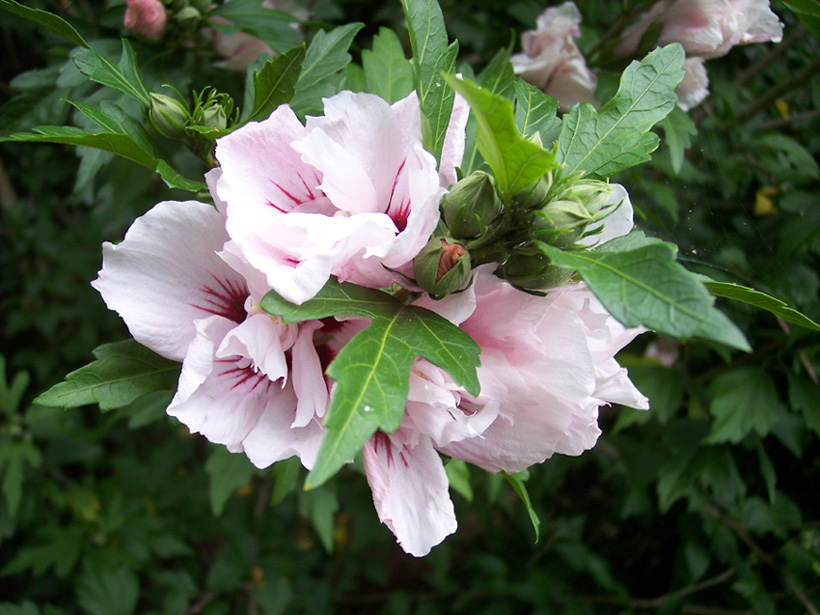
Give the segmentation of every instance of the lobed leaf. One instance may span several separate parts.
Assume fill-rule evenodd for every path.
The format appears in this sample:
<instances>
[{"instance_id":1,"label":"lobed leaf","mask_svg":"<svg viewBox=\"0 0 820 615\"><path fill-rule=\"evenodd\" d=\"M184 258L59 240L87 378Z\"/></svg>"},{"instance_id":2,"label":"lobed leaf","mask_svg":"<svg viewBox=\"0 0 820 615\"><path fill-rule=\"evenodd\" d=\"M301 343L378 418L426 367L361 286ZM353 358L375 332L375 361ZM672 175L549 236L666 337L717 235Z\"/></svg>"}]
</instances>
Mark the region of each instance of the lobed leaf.
<instances>
[{"instance_id":1,"label":"lobed leaf","mask_svg":"<svg viewBox=\"0 0 820 615\"><path fill-rule=\"evenodd\" d=\"M124 93L140 102L143 106L150 107L150 99L149 94L137 67L135 54L129 42L123 38L123 48L119 64L115 65L104 56L89 47L78 50L72 55L72 59L78 70L93 81Z\"/></svg>"},{"instance_id":2,"label":"lobed leaf","mask_svg":"<svg viewBox=\"0 0 820 615\"><path fill-rule=\"evenodd\" d=\"M507 99L489 92L469 82L445 75L446 81L468 101L478 124L478 149L492 170L496 185L501 198L506 201L516 194L523 191L549 171L558 167L552 153L539 145L521 137L515 124L512 103Z\"/></svg>"},{"instance_id":3,"label":"lobed leaf","mask_svg":"<svg viewBox=\"0 0 820 615\"><path fill-rule=\"evenodd\" d=\"M633 233L638 238L618 238L618 246L632 245L627 248L616 250L611 247L590 251L569 252L538 242L539 246L555 265L576 270L601 302L614 317L627 327L643 325L658 332L685 340L693 337L719 342L738 349L751 350L743 335L729 319L714 307L714 300L696 275L687 270L675 260L677 248L672 244Z\"/></svg>"},{"instance_id":4,"label":"lobed leaf","mask_svg":"<svg viewBox=\"0 0 820 615\"><path fill-rule=\"evenodd\" d=\"M561 126L561 121L556 117L557 107L557 101L539 90L519 77L515 81L515 120L516 126L522 136L527 139L538 133L543 145L550 146L557 136Z\"/></svg>"},{"instance_id":5,"label":"lobed leaf","mask_svg":"<svg viewBox=\"0 0 820 615\"><path fill-rule=\"evenodd\" d=\"M390 433L397 428L403 416L408 394L410 372L416 356L420 356L447 371L456 383L475 395L480 391L476 371L480 349L465 332L431 311L415 306L407 306L383 292L332 280L314 298L298 306L291 304L272 291L261 300L263 311L282 317L285 322L298 322L335 316L353 314L372 319L370 326L353 337L330 365L326 373L338 383L324 421L328 429L324 438L315 464L306 481L306 488L318 487L356 454L377 429Z\"/></svg>"},{"instance_id":6,"label":"lobed leaf","mask_svg":"<svg viewBox=\"0 0 820 615\"><path fill-rule=\"evenodd\" d=\"M623 73L618 90L613 98L597 111L588 103L575 104L565 116L557 143L557 160L564 164L568 174L579 172L606 179L624 169L649 160L649 154L657 148L660 139L648 130L669 114L675 106L677 99L674 91L685 73L682 69L684 54L682 47L675 43L649 53L640 63L632 62Z\"/></svg>"},{"instance_id":7,"label":"lobed leaf","mask_svg":"<svg viewBox=\"0 0 820 615\"><path fill-rule=\"evenodd\" d=\"M362 50L362 64L368 91L381 97L391 104L409 95L414 90L414 77L412 64L405 58L403 49L397 35L392 30L382 27L373 39L372 50Z\"/></svg>"},{"instance_id":8,"label":"lobed leaf","mask_svg":"<svg viewBox=\"0 0 820 615\"><path fill-rule=\"evenodd\" d=\"M250 104L247 113L243 113L243 122L267 118L279 105L290 102L294 95L296 84L300 76L305 55L305 45L300 45L275 59L266 61L258 71L254 71L252 79L253 89L252 97L249 97Z\"/></svg>"},{"instance_id":9,"label":"lobed leaf","mask_svg":"<svg viewBox=\"0 0 820 615\"><path fill-rule=\"evenodd\" d=\"M159 390L173 389L177 381L180 369L179 364L159 356L133 340L128 340L120 342L105 344L94 350L95 361L67 375L65 381L56 385L36 398L35 403L44 406L69 408L96 403L104 411L125 406L145 394Z\"/></svg>"},{"instance_id":10,"label":"lobed leaf","mask_svg":"<svg viewBox=\"0 0 820 615\"><path fill-rule=\"evenodd\" d=\"M311 112L322 112L322 98L336 94L338 84L330 78L345 68L351 60L348 50L355 36L364 24L358 23L350 23L336 28L330 31L318 31L306 51L302 71L295 86L295 93L290 104L296 113L302 115Z\"/></svg>"}]
</instances>

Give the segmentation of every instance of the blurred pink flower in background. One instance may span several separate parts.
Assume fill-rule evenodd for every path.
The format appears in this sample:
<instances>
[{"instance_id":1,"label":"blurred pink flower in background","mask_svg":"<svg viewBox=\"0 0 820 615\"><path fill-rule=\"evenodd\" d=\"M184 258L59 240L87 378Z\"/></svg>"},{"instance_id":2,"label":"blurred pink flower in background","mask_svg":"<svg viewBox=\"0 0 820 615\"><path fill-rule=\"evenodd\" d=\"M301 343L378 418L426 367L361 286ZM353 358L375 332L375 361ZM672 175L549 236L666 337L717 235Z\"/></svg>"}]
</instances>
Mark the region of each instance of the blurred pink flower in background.
<instances>
[{"instance_id":1,"label":"blurred pink flower in background","mask_svg":"<svg viewBox=\"0 0 820 615\"><path fill-rule=\"evenodd\" d=\"M511 59L515 73L557 100L561 110L566 110L578 102L587 102L598 105L594 95L597 84L597 77L587 66L584 58L574 40L580 36L581 13L573 2L566 2L560 6L549 8L537 18L537 30L525 32L522 36L522 53L513 55Z\"/></svg>"},{"instance_id":2,"label":"blurred pink flower in background","mask_svg":"<svg viewBox=\"0 0 820 615\"><path fill-rule=\"evenodd\" d=\"M160 38L163 34L165 30L167 20L167 16L165 8L161 0L126 0L127 6L124 18L124 26L135 33L148 38Z\"/></svg>"},{"instance_id":3,"label":"blurred pink flower in background","mask_svg":"<svg viewBox=\"0 0 820 615\"><path fill-rule=\"evenodd\" d=\"M733 46L761 42L778 42L782 40L783 25L770 9L769 0L663 0L657 3L636 22L626 29L616 50L616 55L628 55L637 51L641 38L653 24L660 24L660 31L656 45L660 46L677 42L683 46L687 59L684 67L686 74L677 91L680 107L687 111L701 102L708 94L708 77L704 63L705 59L720 57L728 53Z\"/></svg>"}]
</instances>

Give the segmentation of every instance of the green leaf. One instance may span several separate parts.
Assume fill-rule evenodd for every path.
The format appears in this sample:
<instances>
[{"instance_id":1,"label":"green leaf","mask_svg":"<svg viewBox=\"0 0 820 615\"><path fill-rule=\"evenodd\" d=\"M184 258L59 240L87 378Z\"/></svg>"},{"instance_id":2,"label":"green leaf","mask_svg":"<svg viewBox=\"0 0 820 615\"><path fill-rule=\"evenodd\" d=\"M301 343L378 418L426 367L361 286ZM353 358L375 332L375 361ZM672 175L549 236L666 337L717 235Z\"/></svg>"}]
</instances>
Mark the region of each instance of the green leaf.
<instances>
[{"instance_id":1,"label":"green leaf","mask_svg":"<svg viewBox=\"0 0 820 615\"><path fill-rule=\"evenodd\" d=\"M549 171L558 167L553 154L539 145L521 137L516 128L512 103L507 99L489 92L469 82L445 75L446 81L468 101L478 123L478 149L492 170L496 185L502 200L507 201L513 196L523 191Z\"/></svg>"},{"instance_id":2,"label":"green leaf","mask_svg":"<svg viewBox=\"0 0 820 615\"><path fill-rule=\"evenodd\" d=\"M301 42L301 34L291 25L301 21L296 17L284 11L271 9L263 5L261 0L232 0L222 4L208 14L210 18L215 17L226 20L229 24L219 20L211 20L211 26L215 29L230 35L240 30L261 40L279 54L283 53L297 45Z\"/></svg>"},{"instance_id":3,"label":"green leaf","mask_svg":"<svg viewBox=\"0 0 820 615\"><path fill-rule=\"evenodd\" d=\"M597 112L589 103L576 103L565 116L557 145L557 159L565 165L568 175L580 171L588 175L607 178L622 170L649 160L649 154L657 148L660 139L648 130L669 114L675 106L677 99L674 91L685 73L682 69L684 54L682 47L676 43L652 51L640 63L632 62L623 73L617 94Z\"/></svg>"},{"instance_id":4,"label":"green leaf","mask_svg":"<svg viewBox=\"0 0 820 615\"><path fill-rule=\"evenodd\" d=\"M86 146L110 152L152 169L156 168L158 162L130 137L124 134L109 132L93 133L79 128L68 126L41 126L34 128L31 133L17 133L4 137L0 137L0 142L5 141L49 143L56 143L80 146Z\"/></svg>"},{"instance_id":5,"label":"green leaf","mask_svg":"<svg viewBox=\"0 0 820 615\"><path fill-rule=\"evenodd\" d=\"M125 566L114 568L104 563L87 559L76 583L76 593L79 604L89 615L132 615L135 611L139 590L139 582L135 573Z\"/></svg>"},{"instance_id":6,"label":"green leaf","mask_svg":"<svg viewBox=\"0 0 820 615\"><path fill-rule=\"evenodd\" d=\"M820 38L820 5L814 0L781 0L800 20L814 36Z\"/></svg>"},{"instance_id":7,"label":"green leaf","mask_svg":"<svg viewBox=\"0 0 820 615\"><path fill-rule=\"evenodd\" d=\"M307 478L306 489L317 487L331 477L340 467L354 456L377 429L390 433L397 428L404 413L408 392L410 370L417 355L446 370L455 382L474 395L478 395L479 387L476 371L480 349L465 332L436 314L423 308L405 305L384 292L360 287L331 279L314 298L298 306L291 304L272 291L262 299L261 306L264 311L282 317L285 322L297 322L334 316L355 314L373 320L368 328L360 332L343 348L327 370L328 375L338 382L325 418L328 429L321 446L316 463Z\"/></svg>"},{"instance_id":8,"label":"green leaf","mask_svg":"<svg viewBox=\"0 0 820 615\"><path fill-rule=\"evenodd\" d=\"M351 23L334 29L328 32L322 31L317 32L306 51L302 72L295 86L295 93L290 104L295 113L302 115L313 112L321 112L322 108L321 98L335 94L337 90L337 83L332 77L341 71L352 60L348 50L357 32L364 26L360 23Z\"/></svg>"},{"instance_id":9,"label":"green leaf","mask_svg":"<svg viewBox=\"0 0 820 615\"><path fill-rule=\"evenodd\" d=\"M516 126L522 136L527 139L538 133L544 146L550 146L557 136L561 126L561 121L556 117L557 107L557 101L540 90L520 78L515 79L515 120Z\"/></svg>"},{"instance_id":10,"label":"green leaf","mask_svg":"<svg viewBox=\"0 0 820 615\"><path fill-rule=\"evenodd\" d=\"M743 350L751 350L743 335L731 321L713 306L714 299L696 276L674 260L678 248L673 244L646 237L641 233L633 233L627 236L608 242L596 250L569 252L538 242L539 246L556 265L577 270L592 291L612 315L627 327L643 325L658 332L684 340L695 337L722 343Z\"/></svg>"},{"instance_id":11,"label":"green leaf","mask_svg":"<svg viewBox=\"0 0 820 615\"><path fill-rule=\"evenodd\" d=\"M304 491L300 493L298 506L300 515L309 520L320 539L325 550L329 555L334 549L334 514L339 509L339 505L335 490L332 483L310 491Z\"/></svg>"},{"instance_id":12,"label":"green leaf","mask_svg":"<svg viewBox=\"0 0 820 615\"><path fill-rule=\"evenodd\" d=\"M0 8L17 15L35 22L43 26L51 32L68 40L82 47L89 48L88 44L78 32L67 22L57 15L49 12L26 7L13 0L0 0Z\"/></svg>"},{"instance_id":13,"label":"green leaf","mask_svg":"<svg viewBox=\"0 0 820 615\"><path fill-rule=\"evenodd\" d=\"M255 472L255 468L244 454L231 453L228 449L222 446L215 446L212 453L205 465L205 470L209 477L209 497L212 511L215 516L221 515L228 500L234 491L249 484Z\"/></svg>"},{"instance_id":14,"label":"green leaf","mask_svg":"<svg viewBox=\"0 0 820 615\"><path fill-rule=\"evenodd\" d=\"M159 356L133 340L127 340L121 342L105 344L94 350L95 361L67 375L65 381L56 385L35 399L35 403L44 406L68 408L97 403L103 411L125 406L143 395L155 391L175 388L180 368L179 364Z\"/></svg>"},{"instance_id":15,"label":"green leaf","mask_svg":"<svg viewBox=\"0 0 820 615\"><path fill-rule=\"evenodd\" d=\"M455 73L455 63L458 52L458 41L449 45L443 15L437 0L401 0L408 26L413 57L415 85L423 118L422 124L424 145L438 160L441 155L455 97L454 92L444 86L441 75Z\"/></svg>"},{"instance_id":16,"label":"green leaf","mask_svg":"<svg viewBox=\"0 0 820 615\"><path fill-rule=\"evenodd\" d=\"M272 491L270 503L274 506L284 501L285 497L295 489L298 483L301 470L301 463L297 457L292 457L278 462L274 466L273 470L274 480L274 486Z\"/></svg>"},{"instance_id":17,"label":"green leaf","mask_svg":"<svg viewBox=\"0 0 820 615\"><path fill-rule=\"evenodd\" d=\"M10 384L9 384L6 371L6 360L4 356L0 354L0 413L10 416L13 415L21 410L21 401L30 381L28 373L24 371L20 371L15 374Z\"/></svg>"},{"instance_id":18,"label":"green leaf","mask_svg":"<svg viewBox=\"0 0 820 615\"><path fill-rule=\"evenodd\" d=\"M474 494L470 482L469 468L467 463L459 459L452 458L445 464L445 470L448 480L450 489L452 489L463 496L468 502L472 502L474 498Z\"/></svg>"},{"instance_id":19,"label":"green leaf","mask_svg":"<svg viewBox=\"0 0 820 615\"><path fill-rule=\"evenodd\" d=\"M709 391L712 397L710 412L716 418L706 442L712 443L727 442L738 443L752 430L761 436L766 436L785 413L785 407L779 398L774 382L771 377L764 369L756 367L744 367L735 369L718 377L710 384Z\"/></svg>"},{"instance_id":20,"label":"green leaf","mask_svg":"<svg viewBox=\"0 0 820 615\"><path fill-rule=\"evenodd\" d=\"M694 122L689 118L688 114L676 106L658 125L664 130L665 140L668 147L673 171L677 175L680 171L683 163L685 151L691 146L692 136L697 135L697 128Z\"/></svg>"},{"instance_id":21,"label":"green leaf","mask_svg":"<svg viewBox=\"0 0 820 615\"><path fill-rule=\"evenodd\" d=\"M373 39L372 50L362 50L362 65L364 72L368 91L381 97L391 104L405 97L411 93L414 87L414 77L412 64L405 58L403 49L398 37L392 30L382 27Z\"/></svg>"},{"instance_id":22,"label":"green leaf","mask_svg":"<svg viewBox=\"0 0 820 615\"><path fill-rule=\"evenodd\" d=\"M757 290L736 284L712 281L705 281L706 288L714 295L739 301L768 311L789 323L805 327L820 332L820 325L798 311L788 307L786 303Z\"/></svg>"},{"instance_id":23,"label":"green leaf","mask_svg":"<svg viewBox=\"0 0 820 615\"><path fill-rule=\"evenodd\" d=\"M158 160L156 163L156 171L169 188L179 188L193 193L203 191L207 191L207 184L201 181L187 179L169 165L165 160Z\"/></svg>"},{"instance_id":24,"label":"green leaf","mask_svg":"<svg viewBox=\"0 0 820 615\"><path fill-rule=\"evenodd\" d=\"M42 461L41 452L30 442L7 439L0 443L0 467L3 471L2 491L6 499L9 513L12 518L16 516L22 494L22 489L24 478L24 463L33 467L39 467Z\"/></svg>"},{"instance_id":25,"label":"green leaf","mask_svg":"<svg viewBox=\"0 0 820 615\"><path fill-rule=\"evenodd\" d=\"M154 158L159 158L162 154L157 144L144 128L140 122L125 112L118 106L108 101L102 101L100 110L79 101L65 100L100 126L104 131L123 134L131 138L137 145Z\"/></svg>"},{"instance_id":26,"label":"green leaf","mask_svg":"<svg viewBox=\"0 0 820 615\"><path fill-rule=\"evenodd\" d=\"M788 380L789 402L793 409L801 413L806 428L813 430L820 437L820 404L817 403L820 398L820 386L811 380L807 378L789 373Z\"/></svg>"},{"instance_id":27,"label":"green leaf","mask_svg":"<svg viewBox=\"0 0 820 615\"><path fill-rule=\"evenodd\" d=\"M91 80L124 93L137 100L146 107L150 106L150 97L138 69L133 49L127 40L123 38L123 48L119 64L115 65L107 58L90 48L81 49L72 54L72 59L80 72L88 76Z\"/></svg>"},{"instance_id":28,"label":"green leaf","mask_svg":"<svg viewBox=\"0 0 820 615\"><path fill-rule=\"evenodd\" d=\"M528 470L523 471L511 475L503 471L501 473L520 497L526 508L530 518L535 534L535 542L538 543L540 536L539 530L540 524L540 520L532 507L532 503L526 488L525 481L529 476Z\"/></svg>"},{"instance_id":29,"label":"green leaf","mask_svg":"<svg viewBox=\"0 0 820 615\"><path fill-rule=\"evenodd\" d=\"M289 102L294 96L296 82L299 78L305 56L305 48L303 44L272 60L266 61L261 68L253 73L253 100L247 115L243 120L243 123L259 119L266 119L279 105Z\"/></svg>"}]
</instances>

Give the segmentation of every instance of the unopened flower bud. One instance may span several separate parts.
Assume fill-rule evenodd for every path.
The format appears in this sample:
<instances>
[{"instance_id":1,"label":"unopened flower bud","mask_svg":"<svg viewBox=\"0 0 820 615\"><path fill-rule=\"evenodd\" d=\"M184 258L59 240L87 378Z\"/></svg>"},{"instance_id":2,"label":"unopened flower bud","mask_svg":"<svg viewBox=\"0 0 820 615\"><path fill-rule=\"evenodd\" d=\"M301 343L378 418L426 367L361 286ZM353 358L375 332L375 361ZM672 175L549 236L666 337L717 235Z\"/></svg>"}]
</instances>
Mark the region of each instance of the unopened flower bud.
<instances>
[{"instance_id":1,"label":"unopened flower bud","mask_svg":"<svg viewBox=\"0 0 820 615\"><path fill-rule=\"evenodd\" d=\"M190 113L184 103L177 99L162 94L150 93L151 105L149 113L149 117L156 130L168 138L178 138L184 135L184 129L190 117Z\"/></svg>"},{"instance_id":2,"label":"unopened flower bud","mask_svg":"<svg viewBox=\"0 0 820 615\"><path fill-rule=\"evenodd\" d=\"M613 185L599 180L584 180L571 185L567 190L563 192L560 198L565 199L578 201L583 204L586 209L590 214L594 215L600 212L607 204L613 192Z\"/></svg>"},{"instance_id":3,"label":"unopened flower bud","mask_svg":"<svg viewBox=\"0 0 820 615\"><path fill-rule=\"evenodd\" d=\"M485 172L477 171L457 183L445 197L442 206L443 217L448 228L454 237L463 238L473 238L479 236L492 222L502 210L502 204L497 195L492 177Z\"/></svg>"},{"instance_id":4,"label":"unopened flower bud","mask_svg":"<svg viewBox=\"0 0 820 615\"><path fill-rule=\"evenodd\" d=\"M204 109L202 115L202 125L219 130L224 130L227 126L227 117L224 108L219 104L215 104Z\"/></svg>"},{"instance_id":5,"label":"unopened flower bud","mask_svg":"<svg viewBox=\"0 0 820 615\"><path fill-rule=\"evenodd\" d=\"M164 33L166 27L167 17L165 8L161 0L126 0L127 7L124 18L124 26L135 33L148 38L160 38Z\"/></svg>"},{"instance_id":6,"label":"unopened flower bud","mask_svg":"<svg viewBox=\"0 0 820 615\"><path fill-rule=\"evenodd\" d=\"M527 290L543 290L556 287L568 281L575 271L551 264L551 259L540 251L532 253L520 253L511 255L499 269L498 273L514 285Z\"/></svg>"},{"instance_id":7,"label":"unopened flower bud","mask_svg":"<svg viewBox=\"0 0 820 615\"><path fill-rule=\"evenodd\" d=\"M569 247L580 238L587 225L592 221L593 217L580 202L571 200L557 200L549 203L544 207L534 213L531 227L532 237L559 247Z\"/></svg>"},{"instance_id":8,"label":"unopened flower bud","mask_svg":"<svg viewBox=\"0 0 820 615\"><path fill-rule=\"evenodd\" d=\"M435 237L430 239L414 260L414 273L417 282L421 287L432 295L443 295L461 289L468 279L471 270L469 253L464 245L443 237Z\"/></svg>"},{"instance_id":9,"label":"unopened flower bud","mask_svg":"<svg viewBox=\"0 0 820 615\"><path fill-rule=\"evenodd\" d=\"M183 28L188 29L193 29L201 18L201 14L199 10L193 6L186 6L177 13L175 17L176 22Z\"/></svg>"},{"instance_id":10,"label":"unopened flower bud","mask_svg":"<svg viewBox=\"0 0 820 615\"><path fill-rule=\"evenodd\" d=\"M553 184L552 175L548 173L541 178L527 189L514 197L515 202L524 209L540 209L545 203Z\"/></svg>"}]
</instances>

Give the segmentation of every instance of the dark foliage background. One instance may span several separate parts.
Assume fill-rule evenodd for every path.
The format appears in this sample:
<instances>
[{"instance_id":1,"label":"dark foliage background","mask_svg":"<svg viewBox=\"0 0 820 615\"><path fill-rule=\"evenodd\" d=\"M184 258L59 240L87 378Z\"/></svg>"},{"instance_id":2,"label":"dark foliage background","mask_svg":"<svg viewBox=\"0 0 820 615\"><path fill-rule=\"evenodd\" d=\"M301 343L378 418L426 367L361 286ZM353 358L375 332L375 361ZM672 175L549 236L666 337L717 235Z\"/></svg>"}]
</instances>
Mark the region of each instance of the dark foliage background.
<instances>
[{"instance_id":1,"label":"dark foliage background","mask_svg":"<svg viewBox=\"0 0 820 615\"><path fill-rule=\"evenodd\" d=\"M601 416L604 435L594 449L578 458L557 457L531 470L527 486L542 525L537 545L526 509L504 480L472 468L454 495L460 529L421 561L404 554L377 519L360 466L353 464L323 489L303 493L299 463L283 462L265 472L188 432L163 412L171 392L157 392L109 414L92 407L65 411L31 404L36 395L91 359L91 348L127 337L125 328L89 285L100 265L100 242L119 239L133 220L160 200L188 196L168 189L151 171L94 149L0 142L0 615L273 614L282 613L487 614L685 613L711 615L819 613L820 588L820 436L819 336L742 304L721 303L755 347L751 354L644 335L619 357L652 404L649 413L612 407ZM736 47L728 56L708 62L712 95L688 116L677 110L661 129L691 143L678 170L672 160L677 150L663 144L651 163L617 177L631 192L642 230L678 242L686 266L715 278L754 286L820 321L820 174L816 160L820 149L820 42L781 4L773 5L787 26L783 44ZM122 102L120 95L88 81L70 62L71 44L10 13L0 12L0 136L46 124L84 124L62 99ZM182 93L210 85L241 98L243 75L213 67L214 55L193 30L172 26L162 45L131 37L150 90L172 82ZM460 38L462 59L478 71L501 48L515 43L545 7L535 1L443 1L450 36ZM309 40L318 29L355 20L367 23L350 48L355 63L381 25L396 29L407 46L400 3L318 0L300 34ZM25 4L57 12L116 59L119 53L124 1L36 0ZM589 50L636 2L579 3L585 19L582 47ZM602 57L596 64L605 93L622 67ZM173 150L174 161L193 178L204 170L199 160ZM645 352L651 345L676 358L669 368Z\"/></svg>"}]
</instances>

